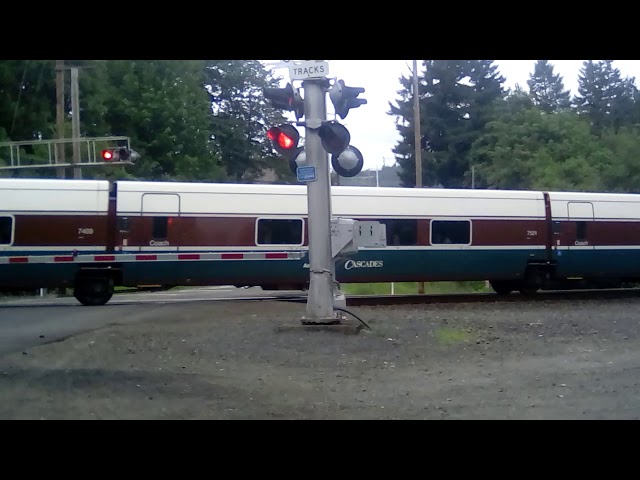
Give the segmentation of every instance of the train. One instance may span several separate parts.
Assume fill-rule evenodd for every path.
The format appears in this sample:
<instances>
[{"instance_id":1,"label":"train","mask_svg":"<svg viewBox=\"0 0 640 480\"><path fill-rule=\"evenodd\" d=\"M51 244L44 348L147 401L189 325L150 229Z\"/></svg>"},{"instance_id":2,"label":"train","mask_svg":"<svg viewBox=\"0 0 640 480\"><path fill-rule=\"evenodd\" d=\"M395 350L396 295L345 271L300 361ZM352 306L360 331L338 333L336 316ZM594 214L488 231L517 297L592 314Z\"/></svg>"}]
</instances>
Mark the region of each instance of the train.
<instances>
[{"instance_id":1,"label":"train","mask_svg":"<svg viewBox=\"0 0 640 480\"><path fill-rule=\"evenodd\" d=\"M259 286L266 290L303 290L308 288L309 276L307 204L307 186L295 185L6 178L0 180L0 289L31 288L73 288L75 298L83 305L106 305L117 286L159 285L170 286L203 286L216 285ZM543 288L559 288L577 280L595 286L640 281L640 195L630 194L512 190L335 186L331 188L331 215L363 221L378 221L386 225L386 247L362 247L357 253L337 259L335 273L338 283L473 281L485 280L497 294L532 294Z\"/></svg>"}]
</instances>

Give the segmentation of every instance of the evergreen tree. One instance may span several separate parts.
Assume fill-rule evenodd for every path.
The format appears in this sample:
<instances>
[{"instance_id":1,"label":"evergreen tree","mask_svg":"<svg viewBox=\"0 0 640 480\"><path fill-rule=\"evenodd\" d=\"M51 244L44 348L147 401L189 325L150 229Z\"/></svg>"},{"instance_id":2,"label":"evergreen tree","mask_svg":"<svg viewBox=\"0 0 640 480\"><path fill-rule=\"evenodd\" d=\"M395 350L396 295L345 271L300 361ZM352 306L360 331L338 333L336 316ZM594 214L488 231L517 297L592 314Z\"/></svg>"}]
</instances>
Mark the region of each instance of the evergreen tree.
<instances>
[{"instance_id":1,"label":"evergreen tree","mask_svg":"<svg viewBox=\"0 0 640 480\"><path fill-rule=\"evenodd\" d=\"M468 153L474 140L488 121L496 114L497 103L505 95L502 86L504 80L491 60L429 60L422 63L426 69L420 80L419 88L423 170L423 185L428 186L461 187L470 185ZM401 168L401 179L404 186L415 185L415 165L413 111L413 99L410 93L411 78L403 76L400 80L403 89L398 92L401 96L396 105L390 104L390 113L402 119L397 125L402 139L393 151Z\"/></svg>"},{"instance_id":2,"label":"evergreen tree","mask_svg":"<svg viewBox=\"0 0 640 480\"><path fill-rule=\"evenodd\" d=\"M560 75L554 73L554 66L547 60L538 60L535 64L534 70L527 82L529 88L529 92L533 100L533 103L545 113L551 113L556 112L570 108L571 104L570 91L564 89L563 79Z\"/></svg>"},{"instance_id":3,"label":"evergreen tree","mask_svg":"<svg viewBox=\"0 0 640 480\"><path fill-rule=\"evenodd\" d=\"M634 99L638 93L633 78L622 79L619 69L613 67L613 61L607 60L596 62L589 60L584 62L580 71L578 93L574 100L578 113L587 117L591 123L594 132L600 134L604 129L611 128L617 130L622 126L631 124L634 120L635 112Z\"/></svg>"}]
</instances>

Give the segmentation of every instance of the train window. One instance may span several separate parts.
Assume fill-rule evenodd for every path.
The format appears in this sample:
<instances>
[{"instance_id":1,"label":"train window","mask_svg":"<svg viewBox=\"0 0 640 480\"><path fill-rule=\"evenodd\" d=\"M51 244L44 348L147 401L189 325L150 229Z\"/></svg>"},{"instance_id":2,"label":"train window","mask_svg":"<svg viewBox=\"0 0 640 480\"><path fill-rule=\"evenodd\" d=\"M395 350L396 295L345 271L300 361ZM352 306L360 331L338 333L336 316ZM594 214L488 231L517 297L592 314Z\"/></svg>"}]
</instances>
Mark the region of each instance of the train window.
<instances>
[{"instance_id":1,"label":"train window","mask_svg":"<svg viewBox=\"0 0 640 480\"><path fill-rule=\"evenodd\" d=\"M168 217L153 217L152 239L157 240L166 240L168 237Z\"/></svg>"},{"instance_id":2,"label":"train window","mask_svg":"<svg viewBox=\"0 0 640 480\"><path fill-rule=\"evenodd\" d=\"M118 217L118 228L121 233L126 233L129 231L130 227L130 221L129 217Z\"/></svg>"},{"instance_id":3,"label":"train window","mask_svg":"<svg viewBox=\"0 0 640 480\"><path fill-rule=\"evenodd\" d=\"M583 221L580 221L576 222L576 240L579 241L585 241L587 236L587 222Z\"/></svg>"},{"instance_id":4,"label":"train window","mask_svg":"<svg viewBox=\"0 0 640 480\"><path fill-rule=\"evenodd\" d=\"M8 245L12 243L13 219L12 217L0 217L0 245Z\"/></svg>"},{"instance_id":5,"label":"train window","mask_svg":"<svg viewBox=\"0 0 640 480\"><path fill-rule=\"evenodd\" d=\"M386 226L386 232L387 244L390 246L410 246L417 245L418 229L418 223L416 219L378 219L378 221Z\"/></svg>"},{"instance_id":6,"label":"train window","mask_svg":"<svg viewBox=\"0 0 640 480\"><path fill-rule=\"evenodd\" d=\"M257 226L257 245L301 245L303 242L303 223L302 219L258 219Z\"/></svg>"},{"instance_id":7,"label":"train window","mask_svg":"<svg viewBox=\"0 0 640 480\"><path fill-rule=\"evenodd\" d=\"M433 220L431 223L431 245L442 244L458 244L469 245L471 242L471 222L468 220Z\"/></svg>"}]
</instances>

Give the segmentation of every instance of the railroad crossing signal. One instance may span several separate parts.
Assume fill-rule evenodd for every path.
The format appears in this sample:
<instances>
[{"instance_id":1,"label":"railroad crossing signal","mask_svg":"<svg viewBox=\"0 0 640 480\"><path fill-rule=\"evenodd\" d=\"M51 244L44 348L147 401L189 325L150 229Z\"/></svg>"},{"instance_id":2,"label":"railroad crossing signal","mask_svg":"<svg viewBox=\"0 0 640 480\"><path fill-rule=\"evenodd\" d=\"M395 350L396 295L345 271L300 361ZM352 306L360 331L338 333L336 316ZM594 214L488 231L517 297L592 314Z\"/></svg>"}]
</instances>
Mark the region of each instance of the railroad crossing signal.
<instances>
[{"instance_id":1,"label":"railroad crossing signal","mask_svg":"<svg viewBox=\"0 0 640 480\"><path fill-rule=\"evenodd\" d=\"M278 126L272 127L267 131L267 137L271 142L273 147L279 154L288 159L293 155L297 148L300 136L298 130L293 126L289 124L283 124Z\"/></svg>"},{"instance_id":2,"label":"railroad crossing signal","mask_svg":"<svg viewBox=\"0 0 640 480\"><path fill-rule=\"evenodd\" d=\"M323 148L331 155L340 155L350 143L350 134L346 127L336 121L323 121L318 131L318 133L321 139Z\"/></svg>"},{"instance_id":3,"label":"railroad crossing signal","mask_svg":"<svg viewBox=\"0 0 640 480\"><path fill-rule=\"evenodd\" d=\"M364 93L365 89L361 87L350 87L346 86L344 80L337 80L328 92L337 114L343 119L348 115L350 109L357 108L361 105L367 103L367 99L361 99L357 98L359 94Z\"/></svg>"},{"instance_id":4,"label":"railroad crossing signal","mask_svg":"<svg viewBox=\"0 0 640 480\"><path fill-rule=\"evenodd\" d=\"M126 162L135 163L139 155L134 151L125 147L120 147L113 149L106 149L101 151L101 156L105 162Z\"/></svg>"},{"instance_id":5,"label":"railroad crossing signal","mask_svg":"<svg viewBox=\"0 0 640 480\"><path fill-rule=\"evenodd\" d=\"M327 61L303 61L290 67L290 81L302 80L305 99L301 98L298 90L288 83L285 88L264 88L264 96L276 108L295 112L297 119L296 125L305 127L305 147L297 147L299 136L295 127L282 125L268 129L267 135L275 150L289 160L289 165L299 182L307 183L309 266L310 277L307 310L308 317L302 317L302 324L331 324L340 323L339 305L346 306L346 300L335 280L335 255L356 251L354 221L345 219L346 224L338 223L344 241L334 249L334 227L331 215L331 186L327 161L327 152L331 155L331 165L339 175L350 177L358 174L363 166L363 157L358 149L350 145L351 136L347 128L336 121L326 121L326 94L329 93L337 115L344 119L351 109L367 103L365 99L358 99L364 88L346 86L343 80L336 81L333 86L327 76L329 68ZM289 62L284 60L283 64L275 64L276 68L284 67ZM306 117L302 123L300 117Z\"/></svg>"},{"instance_id":6,"label":"railroad crossing signal","mask_svg":"<svg viewBox=\"0 0 640 480\"><path fill-rule=\"evenodd\" d=\"M267 138L271 141L273 149L288 161L291 171L295 174L297 170L298 162L305 157L299 157L304 155L304 148L298 146L300 135L297 129L293 126L289 124L283 124L278 126L272 127L267 131Z\"/></svg>"},{"instance_id":7,"label":"railroad crossing signal","mask_svg":"<svg viewBox=\"0 0 640 480\"><path fill-rule=\"evenodd\" d=\"M363 167L363 154L355 147L350 145L338 155L332 155L331 160L331 164L335 172L342 177L353 177L360 173Z\"/></svg>"},{"instance_id":8,"label":"railroad crossing signal","mask_svg":"<svg viewBox=\"0 0 640 480\"><path fill-rule=\"evenodd\" d=\"M273 108L282 109L288 111L293 111L297 119L304 117L304 101L299 92L299 89L294 89L290 82L283 88L264 88L263 92L266 99L271 101Z\"/></svg>"}]
</instances>

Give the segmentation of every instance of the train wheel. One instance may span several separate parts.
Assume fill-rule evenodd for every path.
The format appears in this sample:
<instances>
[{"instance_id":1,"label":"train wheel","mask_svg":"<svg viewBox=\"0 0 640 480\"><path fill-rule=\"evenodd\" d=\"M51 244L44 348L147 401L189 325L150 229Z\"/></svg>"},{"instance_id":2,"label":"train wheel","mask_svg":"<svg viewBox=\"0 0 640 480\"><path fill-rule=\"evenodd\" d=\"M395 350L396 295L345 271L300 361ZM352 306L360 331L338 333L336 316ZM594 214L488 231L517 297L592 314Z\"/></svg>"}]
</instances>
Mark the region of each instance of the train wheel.
<instances>
[{"instance_id":1,"label":"train wheel","mask_svg":"<svg viewBox=\"0 0 640 480\"><path fill-rule=\"evenodd\" d=\"M531 296L536 294L540 288L540 284L541 282L540 277L541 273L533 268L528 268L525 274L525 276L518 288L519 292L523 295L527 296Z\"/></svg>"},{"instance_id":2,"label":"train wheel","mask_svg":"<svg viewBox=\"0 0 640 480\"><path fill-rule=\"evenodd\" d=\"M112 297L114 290L114 283L112 278L108 276L94 277L82 277L82 276L77 279L74 289L74 297L82 304L86 306L97 306L106 304Z\"/></svg>"},{"instance_id":3,"label":"train wheel","mask_svg":"<svg viewBox=\"0 0 640 480\"><path fill-rule=\"evenodd\" d=\"M522 295L529 296L535 295L538 292L539 288L538 286L527 286L519 288L519 291Z\"/></svg>"},{"instance_id":4,"label":"train wheel","mask_svg":"<svg viewBox=\"0 0 640 480\"><path fill-rule=\"evenodd\" d=\"M504 281L497 280L489 282L493 290L499 295L507 295L511 293L514 289L513 287L513 283L509 281Z\"/></svg>"}]
</instances>

